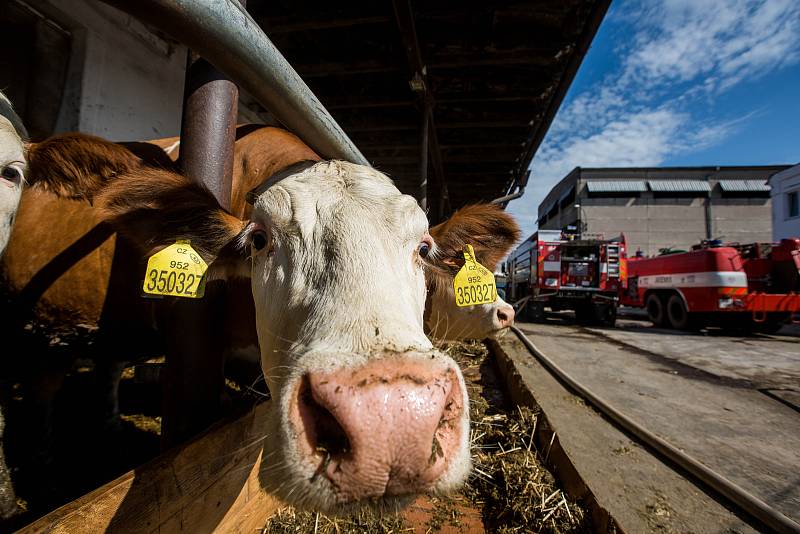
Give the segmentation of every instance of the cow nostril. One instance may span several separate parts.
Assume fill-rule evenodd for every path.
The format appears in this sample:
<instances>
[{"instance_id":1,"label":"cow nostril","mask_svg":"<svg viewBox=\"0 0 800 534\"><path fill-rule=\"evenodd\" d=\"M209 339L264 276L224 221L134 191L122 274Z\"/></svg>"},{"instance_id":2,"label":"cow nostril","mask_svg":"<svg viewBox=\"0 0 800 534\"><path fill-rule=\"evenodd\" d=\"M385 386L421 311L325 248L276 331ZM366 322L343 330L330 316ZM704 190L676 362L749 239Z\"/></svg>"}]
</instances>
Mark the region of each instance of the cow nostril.
<instances>
[{"instance_id":1,"label":"cow nostril","mask_svg":"<svg viewBox=\"0 0 800 534\"><path fill-rule=\"evenodd\" d=\"M312 450L321 455L327 460L342 456L351 450L350 442L345 431L330 411L318 403L314 398L308 377L304 377L299 392L299 398L301 407L302 417Z\"/></svg>"}]
</instances>

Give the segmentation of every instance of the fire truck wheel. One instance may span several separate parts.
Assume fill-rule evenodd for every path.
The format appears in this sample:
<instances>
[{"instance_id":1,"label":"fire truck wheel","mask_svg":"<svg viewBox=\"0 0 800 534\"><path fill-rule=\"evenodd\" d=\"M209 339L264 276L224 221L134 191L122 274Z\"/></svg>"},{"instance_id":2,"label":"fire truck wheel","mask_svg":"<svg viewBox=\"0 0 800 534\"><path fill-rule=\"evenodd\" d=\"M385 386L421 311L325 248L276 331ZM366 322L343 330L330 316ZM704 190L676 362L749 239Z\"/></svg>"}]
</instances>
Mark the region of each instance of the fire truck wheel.
<instances>
[{"instance_id":1,"label":"fire truck wheel","mask_svg":"<svg viewBox=\"0 0 800 534\"><path fill-rule=\"evenodd\" d=\"M646 308L649 320L653 322L655 326L666 326L666 314L664 309L665 307L663 300L656 293L652 293L647 297L646 304Z\"/></svg>"},{"instance_id":2,"label":"fire truck wheel","mask_svg":"<svg viewBox=\"0 0 800 534\"><path fill-rule=\"evenodd\" d=\"M687 329L690 325L690 316L685 306L682 298L676 294L672 294L667 301L667 314L670 326L680 330Z\"/></svg>"},{"instance_id":3,"label":"fire truck wheel","mask_svg":"<svg viewBox=\"0 0 800 534\"><path fill-rule=\"evenodd\" d=\"M544 303L540 302L533 302L528 304L527 309L527 318L530 322L539 323L545 322L546 316L544 307Z\"/></svg>"},{"instance_id":4,"label":"fire truck wheel","mask_svg":"<svg viewBox=\"0 0 800 534\"><path fill-rule=\"evenodd\" d=\"M775 334L784 326L785 322L785 317L778 316L774 317L770 316L764 321L760 323L754 321L754 326L753 330L756 332L766 334Z\"/></svg>"},{"instance_id":5,"label":"fire truck wheel","mask_svg":"<svg viewBox=\"0 0 800 534\"><path fill-rule=\"evenodd\" d=\"M595 304L596 316L600 325L604 326L613 327L615 324L617 316L617 307L613 304Z\"/></svg>"}]
</instances>

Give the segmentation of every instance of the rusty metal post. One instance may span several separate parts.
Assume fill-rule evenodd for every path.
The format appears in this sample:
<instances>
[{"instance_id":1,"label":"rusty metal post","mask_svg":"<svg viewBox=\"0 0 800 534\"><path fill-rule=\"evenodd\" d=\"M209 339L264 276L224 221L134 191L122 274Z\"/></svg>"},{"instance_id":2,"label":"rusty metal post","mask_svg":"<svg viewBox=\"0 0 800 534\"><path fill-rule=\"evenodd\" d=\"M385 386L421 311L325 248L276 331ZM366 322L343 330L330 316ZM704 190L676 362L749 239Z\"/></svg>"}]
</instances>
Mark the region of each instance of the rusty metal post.
<instances>
[{"instance_id":1,"label":"rusty metal post","mask_svg":"<svg viewBox=\"0 0 800 534\"><path fill-rule=\"evenodd\" d=\"M163 383L162 448L168 448L182 442L206 428L221 415L221 400L224 386L223 333L223 319L224 287L219 281L207 284L205 297L198 301L180 299L171 306L167 320L172 338L167 341L167 356ZM190 52L186 75L181 133L180 162L183 172L194 181L202 185L214 195L221 206L230 208L231 191L238 98L237 86L205 60Z\"/></svg>"}]
</instances>

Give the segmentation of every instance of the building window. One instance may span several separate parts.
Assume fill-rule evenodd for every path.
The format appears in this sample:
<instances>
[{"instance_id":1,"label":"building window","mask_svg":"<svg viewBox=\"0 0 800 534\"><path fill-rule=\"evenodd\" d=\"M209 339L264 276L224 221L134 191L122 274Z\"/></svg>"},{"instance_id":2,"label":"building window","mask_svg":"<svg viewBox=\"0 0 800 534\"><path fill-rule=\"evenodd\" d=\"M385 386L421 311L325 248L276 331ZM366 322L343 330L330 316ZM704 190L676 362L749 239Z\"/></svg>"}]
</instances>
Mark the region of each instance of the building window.
<instances>
[{"instance_id":1,"label":"building window","mask_svg":"<svg viewBox=\"0 0 800 534\"><path fill-rule=\"evenodd\" d=\"M788 217L792 218L800 216L800 191L792 191L787 194L787 209Z\"/></svg>"}]
</instances>

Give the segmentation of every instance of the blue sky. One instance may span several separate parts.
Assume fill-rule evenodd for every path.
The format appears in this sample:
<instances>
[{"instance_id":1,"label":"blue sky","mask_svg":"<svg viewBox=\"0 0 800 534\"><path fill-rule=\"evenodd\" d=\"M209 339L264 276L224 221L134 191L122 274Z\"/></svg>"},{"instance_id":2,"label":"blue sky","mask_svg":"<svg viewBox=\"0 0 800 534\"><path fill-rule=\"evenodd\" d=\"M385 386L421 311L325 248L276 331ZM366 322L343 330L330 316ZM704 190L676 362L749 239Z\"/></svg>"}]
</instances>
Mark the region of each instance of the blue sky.
<instances>
[{"instance_id":1,"label":"blue sky","mask_svg":"<svg viewBox=\"0 0 800 534\"><path fill-rule=\"evenodd\" d=\"M553 185L575 167L779 164L800 162L800 3L796 0L615 0L609 10L550 129L532 163L532 174L525 196L509 204L509 211L517 217L527 236L534 231L538 205Z\"/></svg>"}]
</instances>

